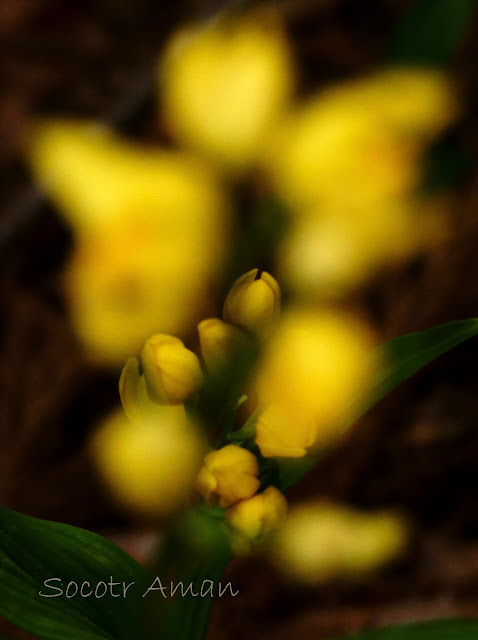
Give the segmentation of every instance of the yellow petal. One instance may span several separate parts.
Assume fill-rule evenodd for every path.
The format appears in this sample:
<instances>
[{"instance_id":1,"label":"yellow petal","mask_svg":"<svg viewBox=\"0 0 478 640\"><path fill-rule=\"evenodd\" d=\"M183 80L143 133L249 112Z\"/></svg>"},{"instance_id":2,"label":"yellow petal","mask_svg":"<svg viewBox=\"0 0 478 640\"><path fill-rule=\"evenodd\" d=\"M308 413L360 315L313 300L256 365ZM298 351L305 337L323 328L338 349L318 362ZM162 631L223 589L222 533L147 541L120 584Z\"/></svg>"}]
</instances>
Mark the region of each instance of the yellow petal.
<instances>
[{"instance_id":1,"label":"yellow petal","mask_svg":"<svg viewBox=\"0 0 478 640\"><path fill-rule=\"evenodd\" d=\"M229 170L240 171L254 162L287 102L291 92L292 74L286 38L274 18L256 13L240 19L227 18L209 23L205 28L190 28L177 34L170 43L161 66L162 92L166 118L173 132L180 141L198 151L211 157Z\"/></svg>"},{"instance_id":2,"label":"yellow petal","mask_svg":"<svg viewBox=\"0 0 478 640\"><path fill-rule=\"evenodd\" d=\"M186 426L181 412L170 412L176 407L164 407L162 417L143 421L140 426L134 424L121 412L112 415L103 423L93 439L92 448L94 459L105 482L113 494L124 506L145 516L156 517L169 515L179 508L186 506L189 493L192 489L199 468L203 446L202 440L198 431L192 423Z\"/></svg>"}]
</instances>

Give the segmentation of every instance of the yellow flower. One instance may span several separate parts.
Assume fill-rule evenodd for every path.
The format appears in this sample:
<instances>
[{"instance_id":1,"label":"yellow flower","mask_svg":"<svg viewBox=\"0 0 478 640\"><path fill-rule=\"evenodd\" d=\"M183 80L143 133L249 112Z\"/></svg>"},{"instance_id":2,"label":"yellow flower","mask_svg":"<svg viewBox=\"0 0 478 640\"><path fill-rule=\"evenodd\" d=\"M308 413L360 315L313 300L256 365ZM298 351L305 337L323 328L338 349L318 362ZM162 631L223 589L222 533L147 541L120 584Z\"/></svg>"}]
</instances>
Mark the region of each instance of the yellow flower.
<instances>
[{"instance_id":1,"label":"yellow flower","mask_svg":"<svg viewBox=\"0 0 478 640\"><path fill-rule=\"evenodd\" d=\"M241 501L226 511L226 516L233 530L232 546L237 554L248 553L253 547L255 543L259 543L274 531L286 516L287 510L287 501L281 492L271 485L265 491L250 498Z\"/></svg>"},{"instance_id":2,"label":"yellow flower","mask_svg":"<svg viewBox=\"0 0 478 640\"><path fill-rule=\"evenodd\" d=\"M210 453L204 458L204 464L198 475L197 481L199 489L208 503L213 505L217 500L222 508L228 507L243 499L249 498L255 494L260 485L258 478L259 469L257 459L250 451L235 445L226 445L225 447Z\"/></svg>"},{"instance_id":3,"label":"yellow flower","mask_svg":"<svg viewBox=\"0 0 478 640\"><path fill-rule=\"evenodd\" d=\"M116 413L109 417L94 436L92 446L94 459L105 482L115 497L128 508L147 516L166 516L186 504L200 465L203 451L203 444L197 428L187 421L183 407L157 406L154 415L145 415L141 422L132 423L122 411Z\"/></svg>"},{"instance_id":4,"label":"yellow flower","mask_svg":"<svg viewBox=\"0 0 478 640\"><path fill-rule=\"evenodd\" d=\"M280 327L267 345L263 361L257 374L257 389L259 402L266 410L257 423L257 442L264 455L301 456L308 447L325 445L342 433L344 419L352 403L359 394L364 394L373 382L377 367L376 357L371 354L373 341L368 330L354 317L331 311L320 311L296 310L285 315Z\"/></svg>"},{"instance_id":5,"label":"yellow flower","mask_svg":"<svg viewBox=\"0 0 478 640\"><path fill-rule=\"evenodd\" d=\"M288 100L291 91L292 74L286 38L274 18L253 14L242 19L227 19L217 20L201 28L191 27L176 34L169 46L161 66L162 94L166 119L177 139L196 150L213 158L228 168L241 171L256 159Z\"/></svg>"},{"instance_id":6,"label":"yellow flower","mask_svg":"<svg viewBox=\"0 0 478 640\"><path fill-rule=\"evenodd\" d=\"M350 81L324 90L291 113L278 132L274 143L268 147L265 159L276 187L288 203L297 211L301 213L311 207L319 206L326 212L331 203L335 208L342 206L345 214L348 207L361 203L365 209L373 199L402 196L417 187L420 175L419 156L427 142L456 116L456 108L447 79L437 72L426 70L394 69L378 73L368 78Z\"/></svg>"},{"instance_id":7,"label":"yellow flower","mask_svg":"<svg viewBox=\"0 0 478 640\"><path fill-rule=\"evenodd\" d=\"M234 283L224 303L223 314L224 320L260 335L269 332L274 326L278 319L280 311L280 289L276 280L268 273L258 269L253 269L238 278Z\"/></svg>"},{"instance_id":8,"label":"yellow flower","mask_svg":"<svg viewBox=\"0 0 478 640\"><path fill-rule=\"evenodd\" d=\"M203 376L199 360L193 352L186 348L181 340L175 337L163 334L156 334L147 340L141 353L141 363L143 368L146 387L151 398L157 402L164 404L177 405L181 404L198 391L203 381Z\"/></svg>"},{"instance_id":9,"label":"yellow flower","mask_svg":"<svg viewBox=\"0 0 478 640\"><path fill-rule=\"evenodd\" d=\"M326 88L290 112L264 155L264 162L273 183L294 214L292 227L277 254L281 278L295 291L320 300L339 297L361 284L372 274L391 262L405 258L418 249L428 246L422 210L428 205L420 196L418 187L422 178L421 157L427 144L456 117L457 107L448 78L440 72L415 68L389 68L367 77L352 80ZM443 220L437 215L428 217L443 228Z\"/></svg>"},{"instance_id":10,"label":"yellow flower","mask_svg":"<svg viewBox=\"0 0 478 640\"><path fill-rule=\"evenodd\" d=\"M220 370L226 368L232 356L237 354L246 341L246 336L240 329L217 318L209 318L198 323L198 330L202 357L208 370Z\"/></svg>"},{"instance_id":11,"label":"yellow flower","mask_svg":"<svg viewBox=\"0 0 478 640\"><path fill-rule=\"evenodd\" d=\"M409 140L398 141L395 135L386 129L380 128L370 115L339 109L333 104L325 109L320 94L285 123L270 153L270 165L275 186L291 207L300 212L314 206L327 207L330 202L349 203L368 201L372 196L391 197L414 188L418 181L418 171L415 161L417 150Z\"/></svg>"},{"instance_id":12,"label":"yellow flower","mask_svg":"<svg viewBox=\"0 0 478 640\"><path fill-rule=\"evenodd\" d=\"M323 582L336 577L346 577L353 578L378 568L395 558L404 548L408 539L409 531L404 519L395 514L383 513L363 513L344 506L331 503L305 503L291 510L275 538L272 553L275 562L284 572L297 579L310 583Z\"/></svg>"},{"instance_id":13,"label":"yellow flower","mask_svg":"<svg viewBox=\"0 0 478 640\"><path fill-rule=\"evenodd\" d=\"M195 318L211 279L219 272L226 245L226 205L215 177L199 162L179 153L142 149L119 139L107 130L74 122L39 125L32 135L31 161L38 179L53 198L76 232L76 248L67 275L67 285L73 325L92 357L116 364L133 352L139 351L147 338L158 330L174 333L184 331Z\"/></svg>"}]
</instances>

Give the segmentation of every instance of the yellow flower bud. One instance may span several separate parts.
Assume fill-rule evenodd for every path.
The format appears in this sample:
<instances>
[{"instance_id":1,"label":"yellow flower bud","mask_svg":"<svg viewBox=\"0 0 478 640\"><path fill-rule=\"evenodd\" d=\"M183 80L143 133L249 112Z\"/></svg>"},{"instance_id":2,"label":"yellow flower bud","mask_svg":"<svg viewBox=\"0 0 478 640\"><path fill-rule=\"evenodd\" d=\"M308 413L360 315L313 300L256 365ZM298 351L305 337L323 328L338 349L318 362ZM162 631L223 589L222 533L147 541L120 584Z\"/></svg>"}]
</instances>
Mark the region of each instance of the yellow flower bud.
<instances>
[{"instance_id":1,"label":"yellow flower bud","mask_svg":"<svg viewBox=\"0 0 478 640\"><path fill-rule=\"evenodd\" d=\"M185 505L197 475L204 449L202 440L196 427L187 421L183 407L175 406L157 406L154 416L145 417L140 424L130 422L123 412L118 412L108 418L95 435L92 444L92 452L96 463L107 485L120 502L143 515L164 516Z\"/></svg>"},{"instance_id":2,"label":"yellow flower bud","mask_svg":"<svg viewBox=\"0 0 478 640\"><path fill-rule=\"evenodd\" d=\"M182 341L175 337L157 333L146 342L141 353L141 358L147 390L152 398L160 403L174 405L180 404L197 392L203 382L203 376L200 364L196 355L185 347Z\"/></svg>"},{"instance_id":3,"label":"yellow flower bud","mask_svg":"<svg viewBox=\"0 0 478 640\"><path fill-rule=\"evenodd\" d=\"M274 457L300 458L307 454L307 449L317 444L319 429L318 422L311 417L307 419L299 414L293 415L287 406L282 406L279 402L268 406L259 416L256 422L256 442L263 456L267 458ZM333 424L329 438L334 435L336 429Z\"/></svg>"},{"instance_id":4,"label":"yellow flower bud","mask_svg":"<svg viewBox=\"0 0 478 640\"><path fill-rule=\"evenodd\" d=\"M176 35L170 44L162 65L162 94L166 118L174 134L184 143L218 161L226 167L235 170L242 170L257 158L270 132L287 103L291 92L292 74L286 38L276 21L255 14L240 20L217 20L204 27L187 29Z\"/></svg>"},{"instance_id":5,"label":"yellow flower bud","mask_svg":"<svg viewBox=\"0 0 478 640\"><path fill-rule=\"evenodd\" d=\"M328 503L307 503L298 506L291 510L274 540L272 555L275 562L284 572L297 579L310 583L323 582L336 577L354 578L384 565L398 555L405 546L409 535L408 527L404 519L395 514L383 513L363 513L344 506Z\"/></svg>"},{"instance_id":6,"label":"yellow flower bud","mask_svg":"<svg viewBox=\"0 0 478 640\"><path fill-rule=\"evenodd\" d=\"M253 547L253 543L259 543L267 536L274 531L285 517L287 512L287 502L283 494L276 487L270 486L262 493L241 501L226 511L226 516L233 529L232 546L236 553L248 553Z\"/></svg>"},{"instance_id":7,"label":"yellow flower bud","mask_svg":"<svg viewBox=\"0 0 478 640\"><path fill-rule=\"evenodd\" d=\"M258 334L263 334L269 332L279 318L281 293L278 283L269 273L256 269L252 270L244 274L235 281L224 303L223 314L224 320Z\"/></svg>"},{"instance_id":8,"label":"yellow flower bud","mask_svg":"<svg viewBox=\"0 0 478 640\"><path fill-rule=\"evenodd\" d=\"M245 344L246 336L240 329L217 318L210 318L202 321L198 325L198 330L202 357L208 370L217 370L224 369L228 364L230 360L241 348Z\"/></svg>"},{"instance_id":9,"label":"yellow flower bud","mask_svg":"<svg viewBox=\"0 0 478 640\"><path fill-rule=\"evenodd\" d=\"M232 444L210 453L205 457L203 466L198 475L197 482L199 489L208 503L213 504L218 501L220 506L224 508L228 507L243 499L249 498L255 494L261 484L258 479L259 469L257 459L250 451Z\"/></svg>"},{"instance_id":10,"label":"yellow flower bud","mask_svg":"<svg viewBox=\"0 0 478 640\"><path fill-rule=\"evenodd\" d=\"M373 382L377 367L376 357L372 354L373 340L367 328L354 317L337 312L327 311L318 312L299 310L285 316L280 327L267 345L264 358L257 375L257 392L260 405L267 408L257 424L257 442L264 455L277 455L297 457L310 446L324 446L342 433L345 416L358 395L365 393Z\"/></svg>"}]
</instances>

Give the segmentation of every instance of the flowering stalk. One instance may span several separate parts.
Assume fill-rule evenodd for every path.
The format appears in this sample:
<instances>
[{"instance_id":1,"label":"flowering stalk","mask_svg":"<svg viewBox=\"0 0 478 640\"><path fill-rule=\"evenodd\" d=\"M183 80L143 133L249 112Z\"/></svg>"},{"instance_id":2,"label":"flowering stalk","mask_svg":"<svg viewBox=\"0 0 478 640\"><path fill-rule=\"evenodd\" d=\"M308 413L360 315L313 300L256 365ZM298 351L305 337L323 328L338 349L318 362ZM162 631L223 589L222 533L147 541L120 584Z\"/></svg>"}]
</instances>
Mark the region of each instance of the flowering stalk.
<instances>
[{"instance_id":1,"label":"flowering stalk","mask_svg":"<svg viewBox=\"0 0 478 640\"><path fill-rule=\"evenodd\" d=\"M212 586L214 595L217 595L217 586L232 556L229 540L223 527L223 512L214 508L201 506L184 515L168 533L157 557L151 567L151 573L156 576L160 576L163 584L170 580L176 585L183 583L185 590L192 584L192 588L184 596L173 599L164 599L160 593L150 601L144 634L147 640L203 640L206 636L210 610L214 596L208 594L204 597L192 595L191 591L198 593L206 583Z\"/></svg>"}]
</instances>

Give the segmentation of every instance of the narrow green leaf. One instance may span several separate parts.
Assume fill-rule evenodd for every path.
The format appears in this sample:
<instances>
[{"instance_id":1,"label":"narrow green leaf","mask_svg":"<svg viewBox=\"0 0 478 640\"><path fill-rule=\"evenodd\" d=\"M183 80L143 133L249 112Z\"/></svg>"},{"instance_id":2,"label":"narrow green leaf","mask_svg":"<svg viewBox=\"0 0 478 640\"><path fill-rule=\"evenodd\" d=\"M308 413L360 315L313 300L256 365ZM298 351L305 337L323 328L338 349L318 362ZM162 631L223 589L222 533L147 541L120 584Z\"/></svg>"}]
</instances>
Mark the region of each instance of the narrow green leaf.
<instances>
[{"instance_id":1,"label":"narrow green leaf","mask_svg":"<svg viewBox=\"0 0 478 640\"><path fill-rule=\"evenodd\" d=\"M474 318L464 320L449 322L424 331L408 334L391 340L377 349L385 364L371 392L354 400L348 415L348 419L343 428L344 432L348 428L360 417L403 382L438 357L461 343L478 334L478 319ZM280 461L280 479L279 488L284 491L292 486L317 464L319 459L316 455L307 458L294 461Z\"/></svg>"},{"instance_id":2,"label":"narrow green leaf","mask_svg":"<svg viewBox=\"0 0 478 640\"><path fill-rule=\"evenodd\" d=\"M114 544L98 535L75 527L37 519L0 507L0 613L16 625L39 637L49 640L123 640L138 637L137 630L142 610L142 596L151 580L145 570L134 560ZM123 585L130 585L125 596ZM81 589L86 580L91 586L84 585L82 598ZM111 586L110 581L122 584ZM73 596L77 584L78 592ZM108 592L101 596L106 587ZM51 578L58 578L46 584Z\"/></svg>"},{"instance_id":3,"label":"narrow green leaf","mask_svg":"<svg viewBox=\"0 0 478 640\"><path fill-rule=\"evenodd\" d=\"M473 10L476 6L474 0L422 0L413 4L410 10L406 12L392 39L387 62L398 64L417 64L431 66L443 66L449 63L459 44L464 35L471 18Z\"/></svg>"},{"instance_id":4,"label":"narrow green leaf","mask_svg":"<svg viewBox=\"0 0 478 640\"><path fill-rule=\"evenodd\" d=\"M478 622L463 620L445 620L427 623L403 625L351 635L337 640L476 640L478 637Z\"/></svg>"},{"instance_id":5,"label":"narrow green leaf","mask_svg":"<svg viewBox=\"0 0 478 640\"><path fill-rule=\"evenodd\" d=\"M398 337L387 342L378 349L386 365L371 394L371 399L367 402L362 403L362 410L353 417L356 419L372 406L388 394L400 384L435 359L461 343L478 334L478 318L462 320L449 322L427 330Z\"/></svg>"}]
</instances>

